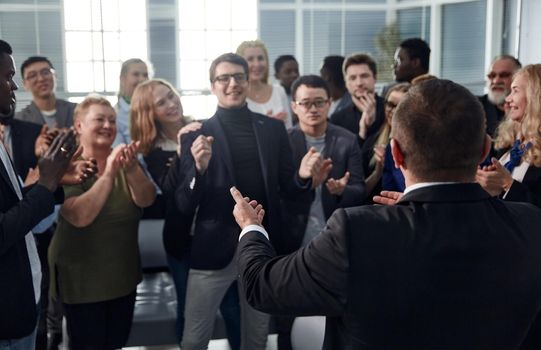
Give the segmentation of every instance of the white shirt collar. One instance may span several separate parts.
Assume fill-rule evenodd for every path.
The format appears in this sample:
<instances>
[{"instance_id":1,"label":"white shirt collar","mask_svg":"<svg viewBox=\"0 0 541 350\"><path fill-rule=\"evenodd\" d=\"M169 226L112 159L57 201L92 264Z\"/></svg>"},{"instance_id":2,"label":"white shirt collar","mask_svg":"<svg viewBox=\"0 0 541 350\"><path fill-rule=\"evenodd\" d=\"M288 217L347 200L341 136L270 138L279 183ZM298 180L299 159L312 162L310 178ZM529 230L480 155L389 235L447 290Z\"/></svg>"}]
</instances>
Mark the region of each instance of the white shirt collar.
<instances>
[{"instance_id":1,"label":"white shirt collar","mask_svg":"<svg viewBox=\"0 0 541 350\"><path fill-rule=\"evenodd\" d=\"M406 188L403 193L404 195L408 193L417 189L434 186L437 185L439 185L456 184L460 182L420 182L407 187Z\"/></svg>"}]
</instances>

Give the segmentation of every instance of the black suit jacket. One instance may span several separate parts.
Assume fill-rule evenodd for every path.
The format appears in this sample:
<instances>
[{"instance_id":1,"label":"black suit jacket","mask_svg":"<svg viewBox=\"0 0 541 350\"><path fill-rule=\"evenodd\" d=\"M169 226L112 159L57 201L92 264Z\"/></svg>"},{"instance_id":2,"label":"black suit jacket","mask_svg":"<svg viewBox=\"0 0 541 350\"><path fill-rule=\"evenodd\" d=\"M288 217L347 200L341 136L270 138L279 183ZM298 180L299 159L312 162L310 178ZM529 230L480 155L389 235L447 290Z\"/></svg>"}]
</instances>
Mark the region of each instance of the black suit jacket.
<instances>
[{"instance_id":1,"label":"black suit jacket","mask_svg":"<svg viewBox=\"0 0 541 350\"><path fill-rule=\"evenodd\" d=\"M362 112L358 110L354 103L352 101L351 105L343 109L332 114L330 118L331 123L342 127L357 135L360 147L362 147L362 145L369 136L375 133L379 130L385 119L384 99L376 94L376 114L374 123L369 128L367 131L367 136L364 140L359 137L359 123L362 116Z\"/></svg>"},{"instance_id":2,"label":"black suit jacket","mask_svg":"<svg viewBox=\"0 0 541 350\"><path fill-rule=\"evenodd\" d=\"M143 218L164 218L163 237L163 242L166 253L181 261L189 251L191 246L191 228L193 220L193 213L186 215L180 212L175 204L173 191L169 190L181 181L175 177L167 177L170 167L171 160L177 157L176 151L165 151L160 148L155 148L144 157L145 162L148 170L153 179L162 191L162 194L158 194L153 204L149 207L145 208Z\"/></svg>"},{"instance_id":3,"label":"black suit jacket","mask_svg":"<svg viewBox=\"0 0 541 350\"><path fill-rule=\"evenodd\" d=\"M37 124L16 119L12 119L11 125L13 161L17 174L20 175L23 180L25 179L29 169L35 167L37 163L37 159L34 148L35 142L38 137L41 130L41 126Z\"/></svg>"},{"instance_id":4,"label":"black suit jacket","mask_svg":"<svg viewBox=\"0 0 541 350\"><path fill-rule=\"evenodd\" d=\"M307 315L328 315L324 349L517 349L524 340L541 307L541 210L527 203L505 202L491 197L477 184L450 184L421 188L406 194L397 206L366 206L337 210L330 219L324 232L312 240L308 246L288 256L275 258L273 248L259 232L248 232L239 242L239 270L244 291L250 304L267 313Z\"/></svg>"},{"instance_id":5,"label":"black suit jacket","mask_svg":"<svg viewBox=\"0 0 541 350\"><path fill-rule=\"evenodd\" d=\"M505 195L505 200L510 201L518 201L531 203L536 206L541 208L541 168L530 165L527 170L522 181L523 182L513 181L513 182L506 196Z\"/></svg>"},{"instance_id":6,"label":"black suit jacket","mask_svg":"<svg viewBox=\"0 0 541 350\"><path fill-rule=\"evenodd\" d=\"M182 150L189 150L194 139L199 135L213 136L212 155L207 171L202 175L197 172L191 152L183 151L180 159L175 161L168 175L180 180L175 190L175 200L180 211L186 215L192 215L197 209L191 255L191 268L209 270L225 268L234 256L240 231L232 214L234 202L230 194L230 188L235 185L232 158L226 136L219 120L216 115L203 123L201 130L182 136ZM281 216L279 204L281 196L293 196L309 189L311 182L303 184L298 177L291 158L291 150L283 122L250 111L252 115L252 123L257 143L267 203L266 213L269 225L274 231L271 240L278 246L282 245L281 228Z\"/></svg>"},{"instance_id":7,"label":"black suit jacket","mask_svg":"<svg viewBox=\"0 0 541 350\"><path fill-rule=\"evenodd\" d=\"M20 202L12 185L9 176L2 162L0 162L0 339L15 339L29 335L36 326L36 307L30 266L26 247L25 236L38 222L52 213L54 206L54 196L44 186L36 185L24 193L24 198Z\"/></svg>"},{"instance_id":8,"label":"black suit jacket","mask_svg":"<svg viewBox=\"0 0 541 350\"><path fill-rule=\"evenodd\" d=\"M360 205L364 200L366 195L360 150L355 135L344 128L328 123L325 135L325 146L322 157L332 159L332 168L328 178L341 179L348 170L350 174L349 181L341 196L332 195L323 183L321 192L322 202L325 218L329 218L335 209ZM287 243L286 251L278 253L289 253L299 248L302 242L310 209L315 195L315 189L290 199L285 199L283 207L285 223L284 227L287 227L287 233L284 237ZM296 126L288 131L293 156L294 166L298 169L304 156L307 152L306 138L300 127Z\"/></svg>"},{"instance_id":9,"label":"black suit jacket","mask_svg":"<svg viewBox=\"0 0 541 350\"><path fill-rule=\"evenodd\" d=\"M504 112L498 108L498 107L488 100L488 96L487 94L478 97L478 98L482 105L485 112L486 122L486 129L487 133L492 137L500 123L504 117Z\"/></svg>"}]
</instances>

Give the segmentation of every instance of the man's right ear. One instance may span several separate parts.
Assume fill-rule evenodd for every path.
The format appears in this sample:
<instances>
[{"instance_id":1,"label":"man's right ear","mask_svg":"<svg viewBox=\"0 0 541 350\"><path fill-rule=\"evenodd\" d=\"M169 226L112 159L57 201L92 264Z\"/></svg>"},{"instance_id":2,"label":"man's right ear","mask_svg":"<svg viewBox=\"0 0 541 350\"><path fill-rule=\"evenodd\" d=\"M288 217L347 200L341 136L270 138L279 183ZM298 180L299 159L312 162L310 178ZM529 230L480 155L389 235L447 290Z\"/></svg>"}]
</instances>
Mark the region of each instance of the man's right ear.
<instances>
[{"instance_id":1,"label":"man's right ear","mask_svg":"<svg viewBox=\"0 0 541 350\"><path fill-rule=\"evenodd\" d=\"M401 149L400 145L397 140L393 139L391 139L391 153L393 157L394 163L396 168L400 169L403 166L405 166L404 159L405 158L402 150Z\"/></svg>"},{"instance_id":2,"label":"man's right ear","mask_svg":"<svg viewBox=\"0 0 541 350\"><path fill-rule=\"evenodd\" d=\"M484 161L490 153L492 146L492 138L487 134L485 134L485 136L483 148L479 164L480 163L484 162Z\"/></svg>"}]
</instances>

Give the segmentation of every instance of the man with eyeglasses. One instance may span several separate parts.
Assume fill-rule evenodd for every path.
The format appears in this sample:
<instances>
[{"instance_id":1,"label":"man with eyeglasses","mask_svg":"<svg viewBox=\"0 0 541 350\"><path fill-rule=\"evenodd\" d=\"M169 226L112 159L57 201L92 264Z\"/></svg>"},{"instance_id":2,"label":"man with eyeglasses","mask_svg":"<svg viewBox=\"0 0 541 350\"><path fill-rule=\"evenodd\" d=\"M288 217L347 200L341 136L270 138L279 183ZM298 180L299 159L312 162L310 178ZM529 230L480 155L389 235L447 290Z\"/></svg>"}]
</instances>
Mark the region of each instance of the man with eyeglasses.
<instances>
[{"instance_id":1,"label":"man with eyeglasses","mask_svg":"<svg viewBox=\"0 0 541 350\"><path fill-rule=\"evenodd\" d=\"M372 57L366 54L353 54L346 58L343 65L343 70L346 83L346 87L352 99L353 104L335 113L331 117L331 122L348 130L358 136L358 140L361 147L365 140L379 129L383 122L385 117L384 112L384 102L382 98L375 93L375 86L377 79L377 69L376 64Z\"/></svg>"},{"instance_id":2,"label":"man with eyeglasses","mask_svg":"<svg viewBox=\"0 0 541 350\"><path fill-rule=\"evenodd\" d=\"M38 157L48 148L55 136L59 134L60 130L73 126L73 115L76 104L56 97L55 93L56 85L56 76L54 68L51 62L47 57L39 56L30 56L21 65L21 74L25 90L32 94L32 100L30 104L14 115L16 119L42 126L38 136L26 141L35 142L35 153ZM61 305L52 299L43 303L48 312L40 314L40 327L38 331L38 349L43 349L43 332L47 333L48 328L49 338L47 348L51 350L56 350L62 341L62 322L63 314ZM45 275L44 283L48 283L47 250L56 225L52 222L52 226L39 233L34 232ZM48 286L44 286L44 296L48 297ZM47 327L44 326L45 316L47 316Z\"/></svg>"},{"instance_id":3,"label":"man with eyeglasses","mask_svg":"<svg viewBox=\"0 0 541 350\"><path fill-rule=\"evenodd\" d=\"M343 208L361 205L366 197L365 186L362 165L361 152L355 135L342 127L328 123L328 115L331 103L329 85L321 77L314 75L307 75L299 78L293 82L291 89L293 100L291 104L294 112L299 117L299 124L288 131L290 143L292 148L294 164L299 167L304 157L307 152L317 154L326 161L325 171L318 176L313 177L311 190L293 198L284 200L284 214L287 230L287 244L285 253L290 253L306 245L323 230L325 224L333 212L338 208ZM289 336L294 318L290 317L279 317L276 323L279 350L292 349Z\"/></svg>"},{"instance_id":4,"label":"man with eyeglasses","mask_svg":"<svg viewBox=\"0 0 541 350\"><path fill-rule=\"evenodd\" d=\"M489 72L487 75L487 94L479 97L480 102L483 106L485 112L487 124L487 134L493 136L499 124L503 120L505 113L505 99L511 91L511 84L514 73L521 68L521 63L514 57L510 55L501 55L494 58L491 64Z\"/></svg>"},{"instance_id":5,"label":"man with eyeglasses","mask_svg":"<svg viewBox=\"0 0 541 350\"><path fill-rule=\"evenodd\" d=\"M246 195L265 204L267 209L267 224L276 230L271 239L278 251L282 250L283 240L281 226L280 200L285 196L293 197L310 189L312 175L323 166L321 158L310 154L305 157L298 171L294 168L285 126L282 122L250 111L246 103L249 70L247 62L239 55L228 53L220 56L213 61L210 68L211 91L217 96L218 106L215 115L203 123L201 129L182 136L182 155L174 161L168 180L176 181L174 188L175 199L180 212L195 215L195 224L186 297L185 324L181 346L183 350L206 349L212 334L215 317L221 300L231 284L236 282L238 275L235 252L240 231L231 214L234 203L229 194L229 189L233 184L243 189ZM241 349L254 350L266 348L269 316L248 306L245 299L241 296Z\"/></svg>"},{"instance_id":6,"label":"man with eyeglasses","mask_svg":"<svg viewBox=\"0 0 541 350\"><path fill-rule=\"evenodd\" d=\"M27 121L42 125L46 124L49 129L60 128L67 128L73 126L73 114L76 104L62 99L58 99L55 94L56 78L54 67L48 58L41 56L32 56L25 60L21 66L21 73L25 90L31 92L32 96L32 102L14 116L18 119Z\"/></svg>"}]
</instances>

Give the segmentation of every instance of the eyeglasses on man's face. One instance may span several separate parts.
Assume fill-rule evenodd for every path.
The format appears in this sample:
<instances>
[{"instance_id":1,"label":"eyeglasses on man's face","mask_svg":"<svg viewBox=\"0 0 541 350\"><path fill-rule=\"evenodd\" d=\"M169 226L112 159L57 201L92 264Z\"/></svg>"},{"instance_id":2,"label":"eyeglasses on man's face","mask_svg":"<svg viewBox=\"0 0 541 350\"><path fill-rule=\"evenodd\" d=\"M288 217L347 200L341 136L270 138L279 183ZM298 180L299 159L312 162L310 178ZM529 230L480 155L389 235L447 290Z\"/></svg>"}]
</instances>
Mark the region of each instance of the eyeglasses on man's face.
<instances>
[{"instance_id":1,"label":"eyeglasses on man's face","mask_svg":"<svg viewBox=\"0 0 541 350\"><path fill-rule=\"evenodd\" d=\"M513 73L511 72L498 72L500 73L494 72L489 72L491 73L487 74L487 78L490 80L492 80L498 77L502 79L506 79L512 76Z\"/></svg>"},{"instance_id":2,"label":"eyeglasses on man's face","mask_svg":"<svg viewBox=\"0 0 541 350\"><path fill-rule=\"evenodd\" d=\"M228 84L232 78L234 79L236 83L243 83L247 81L247 77L245 73L237 73L233 74L225 74L215 77L214 82L217 82L221 84Z\"/></svg>"},{"instance_id":3,"label":"eyeglasses on man's face","mask_svg":"<svg viewBox=\"0 0 541 350\"><path fill-rule=\"evenodd\" d=\"M327 105L327 104L329 100L327 99L317 99L313 101L306 100L300 101L295 101L295 104L302 107L306 110L308 110L313 106L314 106L318 109L320 109Z\"/></svg>"},{"instance_id":4,"label":"eyeglasses on man's face","mask_svg":"<svg viewBox=\"0 0 541 350\"><path fill-rule=\"evenodd\" d=\"M54 69L52 68L44 68L38 71L32 71L28 72L28 73L24 79L28 81L34 81L40 76L44 78L46 78L50 77L54 73Z\"/></svg>"}]
</instances>

